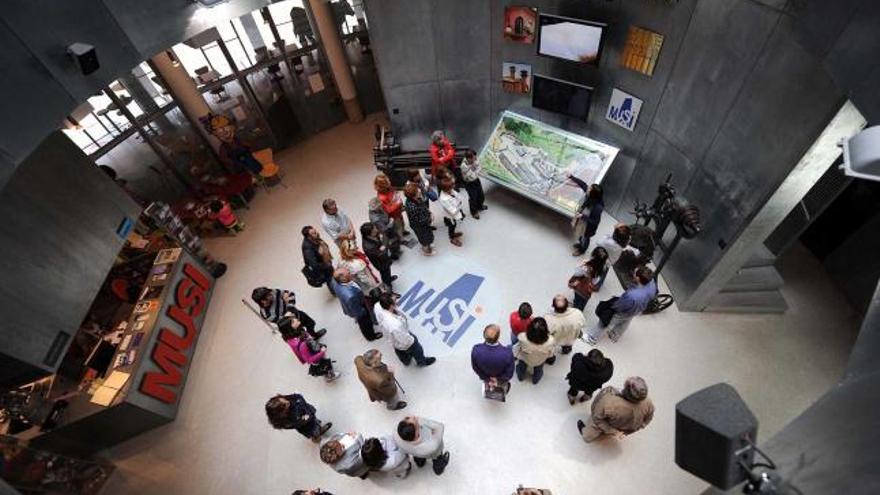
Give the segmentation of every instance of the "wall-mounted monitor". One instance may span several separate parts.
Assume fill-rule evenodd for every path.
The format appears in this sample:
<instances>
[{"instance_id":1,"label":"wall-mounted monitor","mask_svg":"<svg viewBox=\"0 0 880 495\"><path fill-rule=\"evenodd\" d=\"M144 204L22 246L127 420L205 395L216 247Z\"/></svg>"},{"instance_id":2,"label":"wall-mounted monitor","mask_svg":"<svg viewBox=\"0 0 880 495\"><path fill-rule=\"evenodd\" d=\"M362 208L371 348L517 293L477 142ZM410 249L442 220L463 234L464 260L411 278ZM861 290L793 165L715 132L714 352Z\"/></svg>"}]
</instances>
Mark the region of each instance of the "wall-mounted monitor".
<instances>
[{"instance_id":1,"label":"wall-mounted monitor","mask_svg":"<svg viewBox=\"0 0 880 495\"><path fill-rule=\"evenodd\" d=\"M593 89L592 87L577 84L536 74L533 78L532 87L533 96L532 103L533 107L569 116L586 122L588 116Z\"/></svg>"},{"instance_id":2,"label":"wall-mounted monitor","mask_svg":"<svg viewBox=\"0 0 880 495\"><path fill-rule=\"evenodd\" d=\"M538 39L537 54L578 63L598 65L607 24L602 23L541 13L538 17Z\"/></svg>"}]
</instances>

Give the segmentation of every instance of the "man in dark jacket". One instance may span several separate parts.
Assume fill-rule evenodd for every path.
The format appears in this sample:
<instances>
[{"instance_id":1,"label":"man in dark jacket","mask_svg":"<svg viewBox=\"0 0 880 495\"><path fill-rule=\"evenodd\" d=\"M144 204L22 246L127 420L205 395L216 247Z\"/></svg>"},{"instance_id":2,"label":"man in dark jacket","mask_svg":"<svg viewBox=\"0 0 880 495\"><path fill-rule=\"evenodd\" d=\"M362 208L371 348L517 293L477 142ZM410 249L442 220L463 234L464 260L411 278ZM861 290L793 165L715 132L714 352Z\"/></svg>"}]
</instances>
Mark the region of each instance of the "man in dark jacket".
<instances>
[{"instance_id":1,"label":"man in dark jacket","mask_svg":"<svg viewBox=\"0 0 880 495\"><path fill-rule=\"evenodd\" d=\"M365 254L376 269L380 272L381 278L383 283L390 287L392 283L398 277L391 275L391 266L393 261L387 245L383 241L380 236L379 230L371 223L363 223L360 228L362 239L362 246Z\"/></svg>"},{"instance_id":2,"label":"man in dark jacket","mask_svg":"<svg viewBox=\"0 0 880 495\"><path fill-rule=\"evenodd\" d=\"M570 404L574 405L580 392L585 394L579 398L580 403L591 399L593 393L611 378L613 373L613 364L611 360L605 357L599 349L593 349L585 356L581 353L576 353L572 358L570 371L566 377L570 386L567 394Z\"/></svg>"},{"instance_id":3,"label":"man in dark jacket","mask_svg":"<svg viewBox=\"0 0 880 495\"><path fill-rule=\"evenodd\" d=\"M323 435L332 427L332 422L322 423L316 416L316 408L310 404L299 394L282 395L278 394L268 400L265 406L266 413L270 423L275 429L294 429L304 436L310 439L317 444Z\"/></svg>"},{"instance_id":4,"label":"man in dark jacket","mask_svg":"<svg viewBox=\"0 0 880 495\"><path fill-rule=\"evenodd\" d=\"M515 361L511 348L500 344L499 340L501 329L497 324L491 324L484 328L484 343L475 345L472 349L471 358L473 370L488 386L494 388L501 387L505 389L505 393L509 391L511 379L514 373Z\"/></svg>"},{"instance_id":5,"label":"man in dark jacket","mask_svg":"<svg viewBox=\"0 0 880 495\"><path fill-rule=\"evenodd\" d=\"M577 177L570 175L569 180L583 190L585 194L584 198L579 208L572 221L572 225L578 233L581 227L583 229L574 245L573 255L578 256L582 255L587 251L591 237L594 236L600 223L602 214L604 210L603 191L599 184L593 184L589 185Z\"/></svg>"},{"instance_id":6,"label":"man in dark jacket","mask_svg":"<svg viewBox=\"0 0 880 495\"><path fill-rule=\"evenodd\" d=\"M309 268L315 277L321 279L326 285L331 294L335 295L333 288L329 281L332 276L333 271L332 256L329 247L321 238L317 230L311 226L306 226L301 230L303 237L302 252L305 265Z\"/></svg>"}]
</instances>

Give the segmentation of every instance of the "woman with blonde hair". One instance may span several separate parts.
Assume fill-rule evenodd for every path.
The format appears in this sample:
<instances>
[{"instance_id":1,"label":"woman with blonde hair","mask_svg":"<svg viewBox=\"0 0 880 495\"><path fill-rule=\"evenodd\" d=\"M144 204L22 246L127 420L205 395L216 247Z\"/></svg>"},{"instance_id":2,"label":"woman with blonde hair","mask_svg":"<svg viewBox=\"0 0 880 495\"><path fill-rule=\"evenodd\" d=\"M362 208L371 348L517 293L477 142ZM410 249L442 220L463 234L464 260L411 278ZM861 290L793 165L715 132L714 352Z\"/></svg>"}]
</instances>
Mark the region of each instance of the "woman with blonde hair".
<instances>
[{"instance_id":1,"label":"woman with blonde hair","mask_svg":"<svg viewBox=\"0 0 880 495\"><path fill-rule=\"evenodd\" d=\"M400 195L393 187L389 177L381 173L374 178L374 187L377 192L377 196L385 212L390 216L394 223L395 228L399 237L411 234L405 228L403 217L404 204Z\"/></svg>"},{"instance_id":2,"label":"woman with blonde hair","mask_svg":"<svg viewBox=\"0 0 880 495\"><path fill-rule=\"evenodd\" d=\"M342 244L340 247L340 253L341 261L338 263L337 268L346 268L350 273L356 285L360 288L364 295L371 297L374 292L379 288L380 284L379 280L370 267L370 263L365 254L348 244Z\"/></svg>"}]
</instances>

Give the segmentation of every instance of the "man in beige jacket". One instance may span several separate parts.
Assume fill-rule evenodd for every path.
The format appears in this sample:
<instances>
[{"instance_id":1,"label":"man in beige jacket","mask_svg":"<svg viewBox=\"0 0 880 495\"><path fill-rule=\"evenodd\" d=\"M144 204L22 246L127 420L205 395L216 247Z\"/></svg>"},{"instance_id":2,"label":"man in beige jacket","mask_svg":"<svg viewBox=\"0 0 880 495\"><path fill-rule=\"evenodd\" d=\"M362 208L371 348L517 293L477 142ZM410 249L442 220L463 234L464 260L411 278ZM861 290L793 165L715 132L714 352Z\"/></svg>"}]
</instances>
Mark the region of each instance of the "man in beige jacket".
<instances>
[{"instance_id":1,"label":"man in beige jacket","mask_svg":"<svg viewBox=\"0 0 880 495\"><path fill-rule=\"evenodd\" d=\"M643 428L651 422L654 412L654 407L651 399L647 397L648 391L644 380L639 377L630 377L625 382L622 393L611 386L603 388L593 401L591 408L591 416L586 423L580 419L577 423L578 429L585 442L589 443L605 435L611 435L619 439Z\"/></svg>"},{"instance_id":2,"label":"man in beige jacket","mask_svg":"<svg viewBox=\"0 0 880 495\"><path fill-rule=\"evenodd\" d=\"M550 334L554 337L555 343L561 347L561 354L569 354L572 350L574 341L582 334L583 330L586 325L586 321L582 311L570 306L567 299L564 295L558 294L554 297L552 304L554 311L543 316L547 322Z\"/></svg>"},{"instance_id":3,"label":"man in beige jacket","mask_svg":"<svg viewBox=\"0 0 880 495\"><path fill-rule=\"evenodd\" d=\"M403 408L408 404L401 399L397 382L391 369L382 360L382 353L375 349L370 349L361 356L355 357L354 362L358 376L368 393L370 400L374 402L384 402L389 410L398 410Z\"/></svg>"}]
</instances>

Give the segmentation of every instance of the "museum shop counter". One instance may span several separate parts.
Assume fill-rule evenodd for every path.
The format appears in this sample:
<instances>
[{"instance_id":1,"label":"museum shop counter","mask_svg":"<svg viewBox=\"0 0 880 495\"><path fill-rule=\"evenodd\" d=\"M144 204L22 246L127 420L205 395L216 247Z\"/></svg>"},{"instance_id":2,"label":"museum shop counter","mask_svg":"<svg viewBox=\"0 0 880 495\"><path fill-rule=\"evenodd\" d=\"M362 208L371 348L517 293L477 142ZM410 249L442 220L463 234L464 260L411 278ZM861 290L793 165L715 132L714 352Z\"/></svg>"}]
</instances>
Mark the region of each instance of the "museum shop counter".
<instances>
[{"instance_id":1,"label":"museum shop counter","mask_svg":"<svg viewBox=\"0 0 880 495\"><path fill-rule=\"evenodd\" d=\"M81 386L81 391L56 398L56 404L63 400L67 406L62 408L53 428L30 439L32 447L70 455L86 456L171 421L175 418L215 280L203 264L179 247L159 251L130 317L120 324L114 337L115 350L102 382L99 378Z\"/></svg>"}]
</instances>

